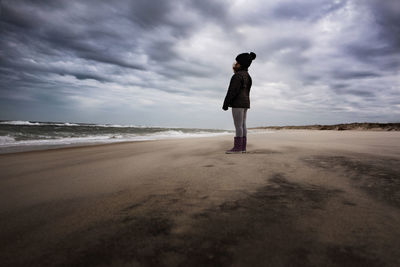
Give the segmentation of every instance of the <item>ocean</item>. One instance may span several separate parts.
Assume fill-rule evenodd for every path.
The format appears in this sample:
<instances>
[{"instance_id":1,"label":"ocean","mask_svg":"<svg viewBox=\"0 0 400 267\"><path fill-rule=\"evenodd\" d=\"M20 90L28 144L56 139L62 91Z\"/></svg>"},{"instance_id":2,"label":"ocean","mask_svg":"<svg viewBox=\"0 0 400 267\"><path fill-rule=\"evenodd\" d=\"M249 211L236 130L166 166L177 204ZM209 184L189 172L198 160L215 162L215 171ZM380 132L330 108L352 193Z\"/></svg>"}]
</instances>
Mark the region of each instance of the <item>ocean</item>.
<instances>
[{"instance_id":1,"label":"ocean","mask_svg":"<svg viewBox=\"0 0 400 267\"><path fill-rule=\"evenodd\" d=\"M21 121L0 121L0 153L5 153L70 146L74 146L91 144L108 143L128 141L138 141L177 138L204 137L231 134L235 131L230 130L216 129L182 128L175 128L132 125L98 124L86 123L54 122Z\"/></svg>"}]
</instances>

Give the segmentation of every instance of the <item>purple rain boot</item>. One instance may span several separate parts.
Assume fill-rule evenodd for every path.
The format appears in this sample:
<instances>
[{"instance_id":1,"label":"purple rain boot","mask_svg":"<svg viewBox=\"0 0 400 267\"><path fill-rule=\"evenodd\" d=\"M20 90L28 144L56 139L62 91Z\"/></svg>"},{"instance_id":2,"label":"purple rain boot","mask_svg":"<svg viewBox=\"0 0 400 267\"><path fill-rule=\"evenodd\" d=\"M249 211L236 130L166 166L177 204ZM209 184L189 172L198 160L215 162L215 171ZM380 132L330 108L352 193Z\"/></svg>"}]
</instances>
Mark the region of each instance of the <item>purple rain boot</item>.
<instances>
[{"instance_id":1,"label":"purple rain boot","mask_svg":"<svg viewBox=\"0 0 400 267\"><path fill-rule=\"evenodd\" d=\"M244 136L242 138L242 153L246 153L247 138L248 137Z\"/></svg>"},{"instance_id":2,"label":"purple rain boot","mask_svg":"<svg viewBox=\"0 0 400 267\"><path fill-rule=\"evenodd\" d=\"M234 137L234 147L231 149L226 151L225 153L228 154L238 153L242 153L242 137Z\"/></svg>"}]
</instances>

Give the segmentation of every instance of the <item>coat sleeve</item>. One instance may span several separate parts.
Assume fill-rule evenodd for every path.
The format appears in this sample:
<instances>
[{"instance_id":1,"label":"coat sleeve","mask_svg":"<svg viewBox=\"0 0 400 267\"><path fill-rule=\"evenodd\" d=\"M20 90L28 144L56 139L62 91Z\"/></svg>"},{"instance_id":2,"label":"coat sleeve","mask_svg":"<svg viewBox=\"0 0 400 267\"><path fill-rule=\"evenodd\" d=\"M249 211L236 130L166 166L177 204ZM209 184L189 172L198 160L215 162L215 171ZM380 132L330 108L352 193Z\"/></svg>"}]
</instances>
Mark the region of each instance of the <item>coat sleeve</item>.
<instances>
[{"instance_id":1,"label":"coat sleeve","mask_svg":"<svg viewBox=\"0 0 400 267\"><path fill-rule=\"evenodd\" d=\"M249 75L249 93L250 91L250 90L252 86L252 79Z\"/></svg>"},{"instance_id":2,"label":"coat sleeve","mask_svg":"<svg viewBox=\"0 0 400 267\"><path fill-rule=\"evenodd\" d=\"M229 87L223 104L223 108L228 108L232 101L240 91L241 85L241 80L239 75L235 74L234 74L231 79Z\"/></svg>"}]
</instances>

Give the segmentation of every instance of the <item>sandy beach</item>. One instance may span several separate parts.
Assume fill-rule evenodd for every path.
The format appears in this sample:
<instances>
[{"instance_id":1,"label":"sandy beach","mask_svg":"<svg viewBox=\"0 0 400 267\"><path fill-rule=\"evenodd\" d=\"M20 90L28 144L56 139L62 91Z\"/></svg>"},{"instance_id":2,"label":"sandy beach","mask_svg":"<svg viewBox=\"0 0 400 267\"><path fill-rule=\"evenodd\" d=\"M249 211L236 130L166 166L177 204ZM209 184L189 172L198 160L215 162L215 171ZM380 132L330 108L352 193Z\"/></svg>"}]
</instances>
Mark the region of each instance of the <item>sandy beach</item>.
<instances>
[{"instance_id":1,"label":"sandy beach","mask_svg":"<svg viewBox=\"0 0 400 267\"><path fill-rule=\"evenodd\" d=\"M248 153L229 155L223 152L232 147L233 136L226 136L122 143L5 154L0 155L0 262L1 266L400 266L400 132L281 130L283 131L252 133L248 137Z\"/></svg>"}]
</instances>

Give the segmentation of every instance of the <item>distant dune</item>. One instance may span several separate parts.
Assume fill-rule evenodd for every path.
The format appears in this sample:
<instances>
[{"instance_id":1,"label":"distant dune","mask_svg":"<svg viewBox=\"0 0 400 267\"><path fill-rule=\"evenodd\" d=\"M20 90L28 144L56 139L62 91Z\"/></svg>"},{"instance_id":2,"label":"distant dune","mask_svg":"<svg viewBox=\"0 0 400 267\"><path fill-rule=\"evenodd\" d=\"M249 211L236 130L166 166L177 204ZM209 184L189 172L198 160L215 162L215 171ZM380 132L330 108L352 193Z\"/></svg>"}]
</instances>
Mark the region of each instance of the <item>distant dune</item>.
<instances>
[{"instance_id":1,"label":"distant dune","mask_svg":"<svg viewBox=\"0 0 400 267\"><path fill-rule=\"evenodd\" d=\"M247 128L250 129L271 129L275 130L294 129L298 129L321 130L360 130L383 131L400 131L400 123L349 123L347 124L324 125L315 125L293 126L269 126L259 127Z\"/></svg>"}]
</instances>

